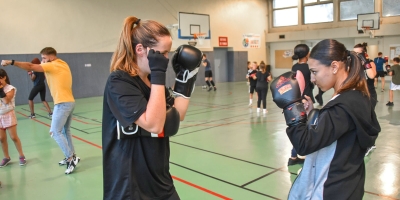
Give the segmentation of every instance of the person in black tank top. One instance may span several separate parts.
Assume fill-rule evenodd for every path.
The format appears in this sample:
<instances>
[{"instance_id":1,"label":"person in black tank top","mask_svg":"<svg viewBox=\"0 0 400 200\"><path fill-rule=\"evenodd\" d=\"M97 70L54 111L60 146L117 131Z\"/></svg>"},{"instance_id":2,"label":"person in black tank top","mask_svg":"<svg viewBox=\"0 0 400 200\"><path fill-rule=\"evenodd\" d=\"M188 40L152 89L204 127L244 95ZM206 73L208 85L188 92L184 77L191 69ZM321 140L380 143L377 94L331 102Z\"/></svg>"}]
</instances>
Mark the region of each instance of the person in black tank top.
<instances>
[{"instance_id":1,"label":"person in black tank top","mask_svg":"<svg viewBox=\"0 0 400 200\"><path fill-rule=\"evenodd\" d=\"M309 52L309 47L305 44L298 44L294 49L294 54L292 57L293 60L298 60L298 62L292 66L292 71L296 72L297 70L301 71L304 77L305 81L305 88L303 94L303 99L305 95L306 96L310 97L313 103L315 103L314 97L312 91L314 85L311 81L311 72L310 72L308 64L307 64ZM288 161L288 166L298 164L304 163L304 159L302 159L297 156L297 152L295 148L293 147L291 152L291 156Z\"/></svg>"},{"instance_id":2,"label":"person in black tank top","mask_svg":"<svg viewBox=\"0 0 400 200\"><path fill-rule=\"evenodd\" d=\"M37 72L29 71L28 74L31 80L33 81L34 85L29 95L28 100L29 105L31 113L29 117L30 119L35 118L34 105L33 99L40 93L40 97L42 102L46 109L49 117L52 117L52 112L46 100L45 101L46 91L46 87L44 81L45 81L45 77L44 72ZM31 61L31 63L36 64L41 64L40 59L36 58Z\"/></svg>"},{"instance_id":3,"label":"person in black tank top","mask_svg":"<svg viewBox=\"0 0 400 200\"><path fill-rule=\"evenodd\" d=\"M372 59L370 60L367 53L367 43L362 43L364 44L359 44L355 45L353 50L358 53L363 54L367 60L367 61L371 67L369 68L365 68L364 73L365 71L365 76L367 83L367 87L370 94L370 100L372 107L373 111L374 110L377 103L377 95L374 83L375 82L374 78L375 78L377 73L376 68L376 66ZM375 144L369 148L368 149L365 155L366 156L368 156L371 151L376 148Z\"/></svg>"}]
</instances>

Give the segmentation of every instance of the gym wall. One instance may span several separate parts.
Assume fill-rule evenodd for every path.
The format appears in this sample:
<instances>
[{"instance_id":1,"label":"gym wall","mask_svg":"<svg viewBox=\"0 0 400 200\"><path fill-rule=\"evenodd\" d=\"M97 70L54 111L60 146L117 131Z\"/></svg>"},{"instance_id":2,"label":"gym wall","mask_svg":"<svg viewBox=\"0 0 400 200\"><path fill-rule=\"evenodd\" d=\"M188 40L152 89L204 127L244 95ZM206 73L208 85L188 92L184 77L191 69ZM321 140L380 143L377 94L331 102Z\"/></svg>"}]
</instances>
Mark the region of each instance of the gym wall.
<instances>
[{"instance_id":1,"label":"gym wall","mask_svg":"<svg viewBox=\"0 0 400 200\"><path fill-rule=\"evenodd\" d=\"M17 1L9 0L2 0L3 10L0 14L0 19L9 19L0 21L0 28L2 26L0 54L19 54L36 53L46 46L52 46L61 53L96 52L110 52L114 51L122 27L123 21L127 16L133 15L143 19L153 19L166 25L178 23L178 12L188 12L209 14L211 21L212 47L218 47L218 36L227 36L229 40L229 46L235 51L248 51L250 60L265 60L265 34L267 23L267 2L263 0L173 0L120 0L116 1L106 0L75 0L65 1L43 0L32 1L26 0ZM258 49L247 49L242 46L242 38L244 33L256 33L262 35L262 46ZM201 50L213 52L213 48Z\"/></svg>"},{"instance_id":2,"label":"gym wall","mask_svg":"<svg viewBox=\"0 0 400 200\"><path fill-rule=\"evenodd\" d=\"M209 14L211 19L211 48L200 49L206 53L211 63L213 71L219 76L215 77L216 82L237 81L244 81L247 60L261 61L266 59L265 34L267 23L266 15L267 5L265 0L162 0L120 0L116 1L104 0L88 0L82 1L78 0L64 1L42 0L33 1L23 0L19 1L3 0L1 4L4 9L0 13L0 26L2 30L0 40L0 59L11 59L23 61L29 61L35 57L39 57L40 50L47 46L53 47L59 52L58 56L69 64L73 75L73 89L75 98L79 98L103 95L104 84L109 73L109 65L111 56L116 47L124 19L128 16L134 15L142 19L153 19L166 25L178 23L177 17L178 11ZM12 83L18 90L16 104L26 104L29 92L33 85L25 71L12 67L7 67ZM214 47L218 47L218 36L227 36L229 40L229 49L226 53L226 60L223 65L214 66ZM256 33L262 36L261 49L247 49L242 46L242 38L244 33ZM204 67L201 67L195 84L204 86ZM169 67L167 74L168 78L168 86L172 86L174 79L174 75ZM47 100L52 101L49 92ZM226 69L227 73L219 73ZM84 66L89 63L91 67ZM35 101L39 103L38 96Z\"/></svg>"}]
</instances>

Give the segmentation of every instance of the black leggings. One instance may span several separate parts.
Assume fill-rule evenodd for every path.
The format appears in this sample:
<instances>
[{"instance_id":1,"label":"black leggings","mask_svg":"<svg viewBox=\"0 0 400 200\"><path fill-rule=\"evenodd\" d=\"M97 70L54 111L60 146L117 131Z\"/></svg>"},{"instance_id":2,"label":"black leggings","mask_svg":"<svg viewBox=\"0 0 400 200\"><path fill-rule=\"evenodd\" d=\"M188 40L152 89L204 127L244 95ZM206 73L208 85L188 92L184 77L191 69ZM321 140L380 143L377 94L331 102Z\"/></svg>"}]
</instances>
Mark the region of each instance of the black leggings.
<instances>
[{"instance_id":1,"label":"black leggings","mask_svg":"<svg viewBox=\"0 0 400 200\"><path fill-rule=\"evenodd\" d=\"M42 85L38 85L33 87L28 98L28 100L32 100L36 97L39 92L40 94L41 101L45 101L46 92L46 88L44 84Z\"/></svg>"},{"instance_id":2,"label":"black leggings","mask_svg":"<svg viewBox=\"0 0 400 200\"><path fill-rule=\"evenodd\" d=\"M261 100L263 104L263 109L266 109L266 99L268 91L268 87L266 88L256 88L257 93L258 95L257 108L260 108Z\"/></svg>"}]
</instances>

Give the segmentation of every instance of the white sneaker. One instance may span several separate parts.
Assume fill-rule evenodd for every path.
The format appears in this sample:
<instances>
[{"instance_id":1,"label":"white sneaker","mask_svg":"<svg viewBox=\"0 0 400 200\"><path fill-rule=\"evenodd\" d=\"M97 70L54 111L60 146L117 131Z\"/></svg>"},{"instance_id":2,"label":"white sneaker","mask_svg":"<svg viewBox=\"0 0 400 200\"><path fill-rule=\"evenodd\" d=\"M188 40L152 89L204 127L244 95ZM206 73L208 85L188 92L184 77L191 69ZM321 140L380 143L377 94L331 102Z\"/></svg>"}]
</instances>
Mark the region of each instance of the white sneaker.
<instances>
[{"instance_id":1,"label":"white sneaker","mask_svg":"<svg viewBox=\"0 0 400 200\"><path fill-rule=\"evenodd\" d=\"M267 109L263 109L263 114L264 114L268 113Z\"/></svg>"},{"instance_id":2,"label":"white sneaker","mask_svg":"<svg viewBox=\"0 0 400 200\"><path fill-rule=\"evenodd\" d=\"M257 108L257 113L261 112L260 111L260 108Z\"/></svg>"},{"instance_id":3,"label":"white sneaker","mask_svg":"<svg viewBox=\"0 0 400 200\"><path fill-rule=\"evenodd\" d=\"M68 163L67 168L65 172L65 174L69 174L73 172L80 160L80 158L78 157L73 157L73 159L69 162Z\"/></svg>"},{"instance_id":4,"label":"white sneaker","mask_svg":"<svg viewBox=\"0 0 400 200\"><path fill-rule=\"evenodd\" d=\"M65 158L58 163L61 167L61 165L66 165L67 163L68 158Z\"/></svg>"}]
</instances>

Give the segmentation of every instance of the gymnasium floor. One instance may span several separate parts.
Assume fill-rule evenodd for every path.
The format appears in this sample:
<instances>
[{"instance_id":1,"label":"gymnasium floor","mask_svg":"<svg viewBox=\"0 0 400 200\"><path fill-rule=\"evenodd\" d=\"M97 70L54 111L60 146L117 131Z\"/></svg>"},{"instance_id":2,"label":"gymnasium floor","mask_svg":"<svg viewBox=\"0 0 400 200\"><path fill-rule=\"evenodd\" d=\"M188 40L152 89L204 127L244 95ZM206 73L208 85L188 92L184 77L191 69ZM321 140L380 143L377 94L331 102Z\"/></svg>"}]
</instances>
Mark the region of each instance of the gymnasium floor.
<instances>
[{"instance_id":1,"label":"gymnasium floor","mask_svg":"<svg viewBox=\"0 0 400 200\"><path fill-rule=\"evenodd\" d=\"M274 199L285 199L298 170L300 165L287 167L287 161L290 154L291 146L285 132L286 125L281 110L275 106L269 92L267 106L269 111L266 116L257 116L255 102L252 109L248 108L248 88L244 82L217 84L219 90L208 92L197 87L190 103L190 108L178 134L170 140L171 149L170 168L176 188L182 200L239 199L243 200ZM57 164L63 157L62 152L48 133L50 121L41 103L35 105L37 118L32 120L26 117L29 113L27 104L16 108L18 120L18 131L27 160L27 166L18 166L18 154L10 138L9 147L12 163L0 170L0 180L2 184L0 191L0 200L11 200L51 200L56 199L75 200L102 199L102 162L101 139L102 96L77 100L72 127L73 140L77 154L81 157L81 161L73 174L64 175L65 168ZM400 140L400 92L395 92L395 107L389 108L385 105L388 100L388 90L383 93L378 91L378 102L376 110L382 130L376 143L377 149L365 158L367 172L364 199L400 199L400 149L398 145ZM333 91L329 91L323 95L325 103L330 97Z\"/></svg>"}]
</instances>

